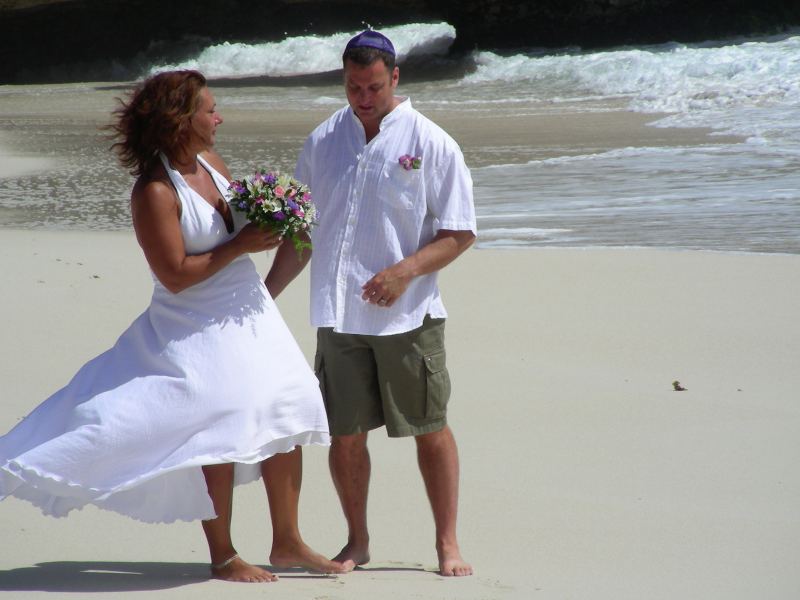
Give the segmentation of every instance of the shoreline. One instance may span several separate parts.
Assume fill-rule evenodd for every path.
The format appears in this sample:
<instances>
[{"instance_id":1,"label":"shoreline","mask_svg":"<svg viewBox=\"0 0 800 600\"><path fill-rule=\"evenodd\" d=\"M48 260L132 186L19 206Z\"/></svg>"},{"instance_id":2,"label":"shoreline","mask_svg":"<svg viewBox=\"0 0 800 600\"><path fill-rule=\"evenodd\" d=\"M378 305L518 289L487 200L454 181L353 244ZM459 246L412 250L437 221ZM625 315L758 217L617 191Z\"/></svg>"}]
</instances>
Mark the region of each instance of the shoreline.
<instances>
[{"instance_id":1,"label":"shoreline","mask_svg":"<svg viewBox=\"0 0 800 600\"><path fill-rule=\"evenodd\" d=\"M480 227L478 246L486 248L615 246L621 244L665 248L703 248L764 253L798 253L792 198L770 191L792 187L794 178L769 167L767 159L737 137L718 135L708 129L666 128L652 125L665 115L630 112L617 100L503 106L444 110L432 100L414 104L453 135L461 145L467 163L472 169ZM123 89L95 84L68 86L51 95L42 88L27 87L0 96L4 111L0 123L0 229L40 227L49 229L124 230L130 227L128 200L133 178L117 164L102 128ZM223 118L216 147L237 179L260 166L291 173L308 132L345 101L330 102L342 91L331 85L314 91L321 105L305 90L214 88ZM55 161L43 169L31 156ZM31 175L9 176L17 169L34 170ZM414 98L415 83L399 92ZM3 155L20 155L26 160L2 161ZM728 169L733 163L744 167L740 176ZM274 102L276 109L264 108Z\"/></svg>"},{"instance_id":2,"label":"shoreline","mask_svg":"<svg viewBox=\"0 0 800 600\"><path fill-rule=\"evenodd\" d=\"M473 169L491 165L520 164L535 160L598 153L630 147L671 147L734 144L744 140L742 136L716 135L711 128L658 127L650 125L668 115L661 113L642 113L631 111L622 103L594 111L566 104L545 107L545 111L528 114L506 114L501 110L489 113L428 107L400 88L399 95L409 95L416 108L446 130L462 147L468 166ZM127 90L96 82L87 84L93 91L90 99L85 99L87 87L66 85L59 95L60 108L51 104L52 100L39 94L29 100L23 91L47 86L19 86L21 94L0 98L7 106L0 118L0 127L7 122L8 130L0 133L0 180L20 177L59 163L61 154L75 151L71 148L52 145L50 138L43 136L41 121L63 128L93 147L96 155L110 155L108 141L98 136L98 128L110 120L116 97L124 96ZM305 138L317 125L347 102L342 94L341 102L318 108L243 109L220 101L227 89L214 87L224 121L218 132L216 150L233 166L250 163L266 148L276 156L271 159L289 166L293 164ZM26 122L36 116L34 135L26 135ZM108 164L115 167L112 156Z\"/></svg>"},{"instance_id":3,"label":"shoreline","mask_svg":"<svg viewBox=\"0 0 800 600\"><path fill-rule=\"evenodd\" d=\"M712 129L700 127L687 128L659 127L651 125L668 115L661 113L636 113L621 105L615 109L595 112L570 110L569 106L561 107L563 112L515 115L476 113L427 108L424 103L416 104L412 95L412 102L418 110L448 132L459 144L471 169L509 164L522 164L535 160L598 153L630 147L663 147L708 146L741 143L745 137L730 135L715 135ZM259 138L265 144L284 145L288 139L297 138L298 148L312 129L345 103L344 98L341 104L329 108L309 110L288 109L274 110L248 110L220 107L225 121L218 131L217 151L228 160L232 155L231 150L241 138Z\"/></svg>"},{"instance_id":4,"label":"shoreline","mask_svg":"<svg viewBox=\"0 0 800 600\"><path fill-rule=\"evenodd\" d=\"M785 252L735 250L722 250L678 247L644 246L611 246L523 245L480 245L480 229L478 240L470 250L483 253L490 253L497 252L501 253L556 252L568 252L587 253L598 252L623 253L634 252L676 254L702 254L739 256L788 257L798 257L797 253ZM96 229L72 227L33 227L5 226L0 222L0 232L9 232L15 235L29 235L34 236L38 234L75 235L92 235L130 236L134 235L133 229Z\"/></svg>"}]
</instances>

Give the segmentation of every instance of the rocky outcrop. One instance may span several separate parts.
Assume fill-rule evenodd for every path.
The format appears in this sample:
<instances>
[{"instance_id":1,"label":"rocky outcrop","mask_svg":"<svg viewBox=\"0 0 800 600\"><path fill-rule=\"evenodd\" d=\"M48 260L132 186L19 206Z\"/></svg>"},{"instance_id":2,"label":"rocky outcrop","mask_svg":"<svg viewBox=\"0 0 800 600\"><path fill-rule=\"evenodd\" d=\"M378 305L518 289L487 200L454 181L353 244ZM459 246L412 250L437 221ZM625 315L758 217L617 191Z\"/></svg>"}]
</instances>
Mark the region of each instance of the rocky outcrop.
<instances>
[{"instance_id":1,"label":"rocky outcrop","mask_svg":"<svg viewBox=\"0 0 800 600\"><path fill-rule=\"evenodd\" d=\"M516 47L523 46L548 47L579 46L585 48L604 47L631 44L662 43L670 41L693 42L745 34L775 32L800 23L800 3L780 0L538 0L527 2L505 2L498 0L456 0L436 3L443 17L458 29L460 47Z\"/></svg>"},{"instance_id":2,"label":"rocky outcrop","mask_svg":"<svg viewBox=\"0 0 800 600\"><path fill-rule=\"evenodd\" d=\"M222 41L267 41L310 32L321 34L358 29L369 23L375 27L404 23L446 20L457 28L458 36L452 52L481 49L579 46L585 48L673 41L688 42L740 34L775 32L800 23L800 3L777 0L535 0L523 1L489 0L247 0L0 0L0 83L84 80L91 77L104 80L124 80L136 75L136 66L161 59L174 60L186 57L203 44Z\"/></svg>"}]
</instances>

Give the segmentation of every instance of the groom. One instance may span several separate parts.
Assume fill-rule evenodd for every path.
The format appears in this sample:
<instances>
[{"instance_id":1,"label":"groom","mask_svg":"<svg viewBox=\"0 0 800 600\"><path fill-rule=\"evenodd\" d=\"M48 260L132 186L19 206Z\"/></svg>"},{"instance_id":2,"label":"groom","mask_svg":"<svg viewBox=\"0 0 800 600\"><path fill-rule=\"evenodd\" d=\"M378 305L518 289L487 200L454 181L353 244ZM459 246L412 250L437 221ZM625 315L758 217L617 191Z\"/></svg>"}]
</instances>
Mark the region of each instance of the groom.
<instances>
[{"instance_id":1,"label":"groom","mask_svg":"<svg viewBox=\"0 0 800 600\"><path fill-rule=\"evenodd\" d=\"M473 244L476 229L471 176L456 141L413 108L409 99L394 96L399 79L393 43L379 32L365 31L350 39L343 54L344 82L348 104L311 132L298 159L296 178L309 184L322 217L312 236L314 249L311 267L311 320L319 330L315 367L324 396L333 439L328 462L349 528L348 543L334 559L351 569L370 561L367 504L370 463L367 441L369 431L385 425L389 437L415 436L420 468L434 515L439 571L444 576L472 575L472 567L462 559L456 534L459 476L458 448L445 416L451 386L445 362L444 333L446 313L437 287L437 273Z\"/></svg>"}]
</instances>

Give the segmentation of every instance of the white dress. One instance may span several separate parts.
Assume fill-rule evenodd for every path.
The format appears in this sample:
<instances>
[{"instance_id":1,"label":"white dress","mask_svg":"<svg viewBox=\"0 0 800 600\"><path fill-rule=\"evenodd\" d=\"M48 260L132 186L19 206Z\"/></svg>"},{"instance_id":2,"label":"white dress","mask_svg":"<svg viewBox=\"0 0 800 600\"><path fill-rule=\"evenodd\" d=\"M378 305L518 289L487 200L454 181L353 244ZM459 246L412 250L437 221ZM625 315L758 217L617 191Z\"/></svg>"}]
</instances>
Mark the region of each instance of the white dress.
<instances>
[{"instance_id":1,"label":"white dress","mask_svg":"<svg viewBox=\"0 0 800 600\"><path fill-rule=\"evenodd\" d=\"M46 400L5 436L0 437L0 500L10 495L30 501L48 515L62 516L89 503L150 523L213 518L215 514L200 466L235 462L236 483L245 483L260 477L258 462L299 445L329 444L328 425L316 378L288 329L249 256L243 255L212 277L181 292L172 294L156 278L151 304L120 337L114 347L84 365L68 385ZM187 254L202 254L234 236L244 224L239 212L234 233L228 233L222 216L183 181L183 177L162 158L181 201L181 226ZM228 181L198 157L224 196Z\"/></svg>"}]
</instances>

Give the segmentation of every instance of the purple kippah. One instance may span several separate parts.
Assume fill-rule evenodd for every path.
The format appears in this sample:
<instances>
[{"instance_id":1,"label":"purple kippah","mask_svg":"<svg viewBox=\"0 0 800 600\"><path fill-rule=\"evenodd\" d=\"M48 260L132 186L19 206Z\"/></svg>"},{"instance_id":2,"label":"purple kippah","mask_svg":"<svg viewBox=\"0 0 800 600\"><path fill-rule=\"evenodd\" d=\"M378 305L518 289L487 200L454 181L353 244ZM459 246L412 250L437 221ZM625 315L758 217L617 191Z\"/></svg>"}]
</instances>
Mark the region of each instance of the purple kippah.
<instances>
[{"instance_id":1,"label":"purple kippah","mask_svg":"<svg viewBox=\"0 0 800 600\"><path fill-rule=\"evenodd\" d=\"M395 50L391 41L385 35L373 30L365 30L350 39L345 48L345 52L351 48L366 47L374 48L388 53L395 57Z\"/></svg>"}]
</instances>

